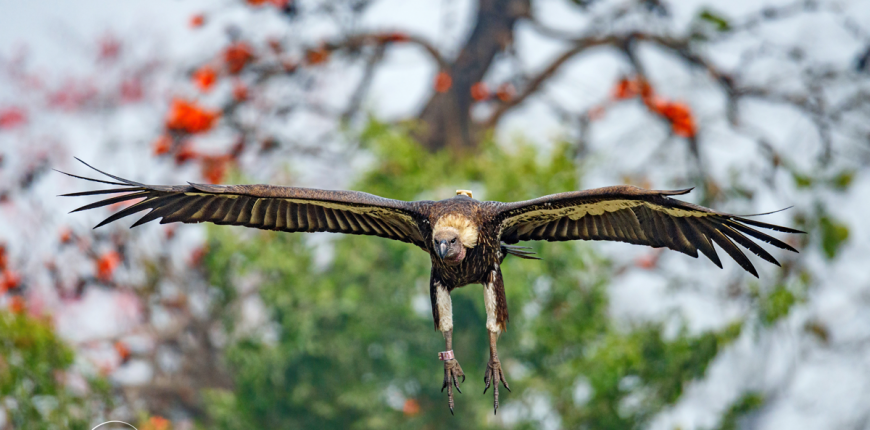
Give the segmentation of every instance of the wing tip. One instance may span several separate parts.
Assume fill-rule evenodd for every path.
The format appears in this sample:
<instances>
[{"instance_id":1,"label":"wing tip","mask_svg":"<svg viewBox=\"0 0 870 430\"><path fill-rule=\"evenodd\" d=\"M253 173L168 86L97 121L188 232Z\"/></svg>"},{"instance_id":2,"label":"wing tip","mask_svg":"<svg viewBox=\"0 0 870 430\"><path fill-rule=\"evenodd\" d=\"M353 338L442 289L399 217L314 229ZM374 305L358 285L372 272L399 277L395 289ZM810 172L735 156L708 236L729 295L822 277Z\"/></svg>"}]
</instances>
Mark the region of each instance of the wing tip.
<instances>
[{"instance_id":1,"label":"wing tip","mask_svg":"<svg viewBox=\"0 0 870 430\"><path fill-rule=\"evenodd\" d=\"M679 195L683 195L687 194L692 191L696 187L692 187L690 188L683 189L677 190L656 190L656 193L666 196Z\"/></svg>"},{"instance_id":2,"label":"wing tip","mask_svg":"<svg viewBox=\"0 0 870 430\"><path fill-rule=\"evenodd\" d=\"M807 234L807 232L791 228L747 219L746 217L751 217L768 215L785 211L794 207L793 205L781 209L763 213L740 215L732 215L730 216L737 220L757 227L765 228L785 233L798 234Z\"/></svg>"}]
</instances>

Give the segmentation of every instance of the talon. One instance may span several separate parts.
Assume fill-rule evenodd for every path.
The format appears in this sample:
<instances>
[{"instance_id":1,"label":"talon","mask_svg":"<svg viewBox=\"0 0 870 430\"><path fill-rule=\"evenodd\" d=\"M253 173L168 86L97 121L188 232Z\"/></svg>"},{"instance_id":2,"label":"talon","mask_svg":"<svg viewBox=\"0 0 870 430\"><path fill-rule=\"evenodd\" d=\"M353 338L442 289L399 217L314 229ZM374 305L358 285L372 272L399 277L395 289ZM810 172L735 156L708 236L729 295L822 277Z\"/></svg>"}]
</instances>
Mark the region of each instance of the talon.
<instances>
[{"instance_id":1,"label":"talon","mask_svg":"<svg viewBox=\"0 0 870 430\"><path fill-rule=\"evenodd\" d=\"M442 393L446 387L447 388L448 400L448 406L453 416L454 412L454 408L455 404L454 399L453 388L456 388L457 392L462 393L459 384L459 377L462 376L464 381L465 376L458 362L454 359L444 361L444 379L442 389Z\"/></svg>"},{"instance_id":2,"label":"talon","mask_svg":"<svg viewBox=\"0 0 870 430\"><path fill-rule=\"evenodd\" d=\"M486 386L484 390L484 395L489 387L493 386L494 408L494 414L497 415L497 410L499 406L499 395L498 387L499 385L499 380L509 392L511 391L507 383L504 372L499 361L498 361L497 357L493 357L487 364L487 368L484 379Z\"/></svg>"}]
</instances>

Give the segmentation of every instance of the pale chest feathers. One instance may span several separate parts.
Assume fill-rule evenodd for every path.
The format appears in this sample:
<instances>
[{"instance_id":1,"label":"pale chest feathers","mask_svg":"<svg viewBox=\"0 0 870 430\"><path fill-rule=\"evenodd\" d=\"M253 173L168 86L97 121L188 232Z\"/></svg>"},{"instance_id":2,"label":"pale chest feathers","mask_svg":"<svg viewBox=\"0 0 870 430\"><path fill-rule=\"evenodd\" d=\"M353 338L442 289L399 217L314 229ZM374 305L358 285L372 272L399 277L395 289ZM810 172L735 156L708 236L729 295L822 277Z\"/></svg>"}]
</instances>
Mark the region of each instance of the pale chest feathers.
<instances>
[{"instance_id":1,"label":"pale chest feathers","mask_svg":"<svg viewBox=\"0 0 870 430\"><path fill-rule=\"evenodd\" d=\"M471 220L460 214L454 214L443 215L435 224L433 232L436 236L440 232L448 232L455 233L465 248L473 248L478 244L479 229Z\"/></svg>"}]
</instances>

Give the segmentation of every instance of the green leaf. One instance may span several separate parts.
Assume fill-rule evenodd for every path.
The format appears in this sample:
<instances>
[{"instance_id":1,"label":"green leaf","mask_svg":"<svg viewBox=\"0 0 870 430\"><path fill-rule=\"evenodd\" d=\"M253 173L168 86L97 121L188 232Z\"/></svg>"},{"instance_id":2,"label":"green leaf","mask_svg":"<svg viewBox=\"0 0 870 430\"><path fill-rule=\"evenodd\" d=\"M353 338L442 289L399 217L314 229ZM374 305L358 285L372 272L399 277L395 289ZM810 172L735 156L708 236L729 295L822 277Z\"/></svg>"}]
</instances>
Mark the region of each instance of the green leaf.
<instances>
[{"instance_id":1,"label":"green leaf","mask_svg":"<svg viewBox=\"0 0 870 430\"><path fill-rule=\"evenodd\" d=\"M827 215L820 217L819 223L822 239L822 246L824 253L829 259L833 259L837 254L843 245L849 237L849 229L847 225Z\"/></svg>"},{"instance_id":2,"label":"green leaf","mask_svg":"<svg viewBox=\"0 0 870 430\"><path fill-rule=\"evenodd\" d=\"M839 191L843 191L847 189L852 183L854 179L856 171L852 170L844 170L835 176L830 182L833 187Z\"/></svg>"},{"instance_id":3,"label":"green leaf","mask_svg":"<svg viewBox=\"0 0 870 430\"><path fill-rule=\"evenodd\" d=\"M765 400L762 394L757 392L748 392L743 395L732 404L722 418L717 430L735 430L740 428L740 419L763 406Z\"/></svg>"},{"instance_id":4,"label":"green leaf","mask_svg":"<svg viewBox=\"0 0 870 430\"><path fill-rule=\"evenodd\" d=\"M804 175L796 171L792 171L792 176L794 180L797 187L800 188L807 188L813 186L813 180L810 176Z\"/></svg>"},{"instance_id":5,"label":"green leaf","mask_svg":"<svg viewBox=\"0 0 870 430\"><path fill-rule=\"evenodd\" d=\"M712 24L713 24L716 30L721 32L725 32L731 29L729 21L725 18L718 14L708 9L704 9L699 15L699 18Z\"/></svg>"},{"instance_id":6,"label":"green leaf","mask_svg":"<svg viewBox=\"0 0 870 430\"><path fill-rule=\"evenodd\" d=\"M783 317L787 315L792 307L798 300L797 296L783 284L778 284L770 294L761 301L761 322L766 325L771 325Z\"/></svg>"},{"instance_id":7,"label":"green leaf","mask_svg":"<svg viewBox=\"0 0 870 430\"><path fill-rule=\"evenodd\" d=\"M58 429L88 429L88 417L81 412L94 409L95 405L89 404L87 399L73 395L57 376L72 365L74 358L72 349L61 341L55 333L49 320L0 310L0 398L6 399L6 404L14 404L15 408L6 408L7 426L39 430ZM105 381L96 379L88 381L92 401L108 404L108 392Z\"/></svg>"}]
</instances>

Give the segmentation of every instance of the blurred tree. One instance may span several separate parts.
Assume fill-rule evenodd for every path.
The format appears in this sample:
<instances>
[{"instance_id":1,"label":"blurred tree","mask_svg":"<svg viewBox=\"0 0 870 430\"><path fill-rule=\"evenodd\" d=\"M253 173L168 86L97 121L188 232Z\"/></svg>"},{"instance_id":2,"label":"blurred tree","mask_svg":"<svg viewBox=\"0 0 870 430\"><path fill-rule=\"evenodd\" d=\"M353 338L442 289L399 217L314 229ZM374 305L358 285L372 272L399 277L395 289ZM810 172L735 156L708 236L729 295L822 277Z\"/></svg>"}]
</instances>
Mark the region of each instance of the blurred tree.
<instances>
[{"instance_id":1,"label":"blurred tree","mask_svg":"<svg viewBox=\"0 0 870 430\"><path fill-rule=\"evenodd\" d=\"M55 335L49 321L30 317L21 311L0 310L0 396L4 401L0 409L0 428L46 430L76 429L85 430L93 417L106 412L111 406L110 387L103 378L90 378L87 391L74 394L67 389L67 371L73 363L75 353Z\"/></svg>"},{"instance_id":2,"label":"blurred tree","mask_svg":"<svg viewBox=\"0 0 870 430\"><path fill-rule=\"evenodd\" d=\"M45 180L50 166L66 166L72 155L96 148L111 171L117 154L131 154L145 181L174 182L197 174L208 182L225 182L232 171L247 180L285 184L300 181L274 160L317 160L332 166L367 165L352 188L397 198L430 198L468 187L488 199L513 200L580 188L586 174L645 186L699 186L703 203L743 210L769 193L799 205L791 213L797 226L812 233L794 245L805 252L758 282L707 270L682 271L666 256L606 260L584 243L536 245L543 262L509 261L504 268L511 308L521 310L504 336L504 348L515 352L507 369L516 381L500 418L530 427L548 424L613 428L638 427L681 398L684 384L701 377L720 349L741 333L772 331L832 278L827 271L855 254L855 223L840 208L866 181L868 123L867 31L837 4L802 0L742 13L706 8L688 12L688 23L675 17L681 4L656 1L564 1L585 23L576 33L557 29L540 12L546 1L476 1L467 36L456 46L406 28L370 28L364 20L374 1L246 0L191 15L191 32L204 40L180 60L157 49L142 58L140 35L106 35L98 40L94 71L85 76L45 77L17 57L0 57L1 85L13 85L16 97L0 106L0 217L18 273L0 264L0 304L41 317L107 296L128 324L106 334L70 341L81 359L71 375L96 369L115 381L118 407L107 414L132 420L145 409L157 427L196 419L225 428L283 425L419 426L448 419L438 387L440 367L427 353L441 344L426 312L413 311L424 292L425 256L411 248L371 238L341 238L327 243L333 261L322 266L320 250L299 237L213 228L204 247L192 227L93 230L45 203L56 187L67 191L71 184ZM613 275L651 271L675 291L702 286L743 307L735 324L700 333L666 322L619 323L608 310ZM372 123L368 94L377 73L390 68L390 54L410 47L428 57L433 76L415 109L393 124ZM796 41L772 43L763 31L801 18L815 24L832 20L858 48L853 62L808 54ZM551 148L493 140L494 128L534 105L544 105L566 128L566 138ZM480 340L481 299L471 286L456 294L457 350L467 351L468 375L483 373ZM591 102L575 103L555 92L571 65L591 64L607 83ZM467 393L459 398L458 412L469 418L449 422L469 427L495 425L487 401ZM726 429L773 396L753 390L721 411ZM799 335L826 347L838 341L824 318L800 316ZM530 34L557 45L555 54L530 67L517 40ZM723 142L748 141L754 152L736 161L707 159L724 155ZM681 101L674 81L694 81L689 91L718 108L702 112L698 100ZM757 124L758 117L795 131L812 144L800 146L793 135L780 135ZM615 53L621 63L605 74L594 61L597 52ZM795 113L791 120L757 114L758 104ZM619 152L619 166L600 155L601 145ZM614 130L639 130L646 140L625 133L611 139L601 136ZM28 405L33 396L3 392L3 398ZM26 354L29 341L11 343L10 356ZM107 133L98 147L82 129ZM257 303L270 311L268 320L257 320ZM51 359L49 368L67 369L68 360ZM23 331L39 338L46 330L29 326ZM21 390L31 385L16 378L10 387ZM70 131L58 117L80 126ZM111 360L93 358L108 349ZM39 415L38 426L55 419ZM145 119L129 128L130 117Z\"/></svg>"},{"instance_id":3,"label":"blurred tree","mask_svg":"<svg viewBox=\"0 0 870 430\"><path fill-rule=\"evenodd\" d=\"M428 256L404 244L363 237L344 237L334 240L333 261L322 269L313 264L312 252L297 235L258 232L243 239L226 229L213 228L206 263L215 285L230 294L252 276L271 316L267 330L241 339L228 351L236 390L209 393L212 424L229 429L280 427L367 428L417 428L450 420L439 388L443 370L429 352L440 347L439 335L430 331L431 315L428 306ZM661 326L653 325L627 331L616 329L608 320L606 287L612 264L595 256L585 244L554 243L536 247L544 261L510 260L504 267L511 308L523 310L502 337L510 371L524 376L512 382L515 391L502 397L507 403L502 415L514 412L512 420L534 426L528 418L532 400L540 395L552 401L553 417L568 427L639 428L654 414L678 399L684 383L701 376L720 348L740 334L740 323L719 333L665 337ZM480 156L455 160L445 151L427 156L414 142L401 133L375 123L364 135L364 144L378 154L377 164L356 187L411 200L434 188L471 184L494 200L518 199L579 187L578 171L566 156L570 146L561 144L544 160L533 146L521 144L512 153L486 142ZM454 300L456 350L463 352L468 391L458 399L453 428L492 427L491 402L473 394L483 386L473 377L484 373L487 350L474 347L486 344L482 296L473 284L458 291ZM589 384L589 399L574 399L578 384ZM412 309L415 299L425 305L419 312Z\"/></svg>"}]
</instances>

